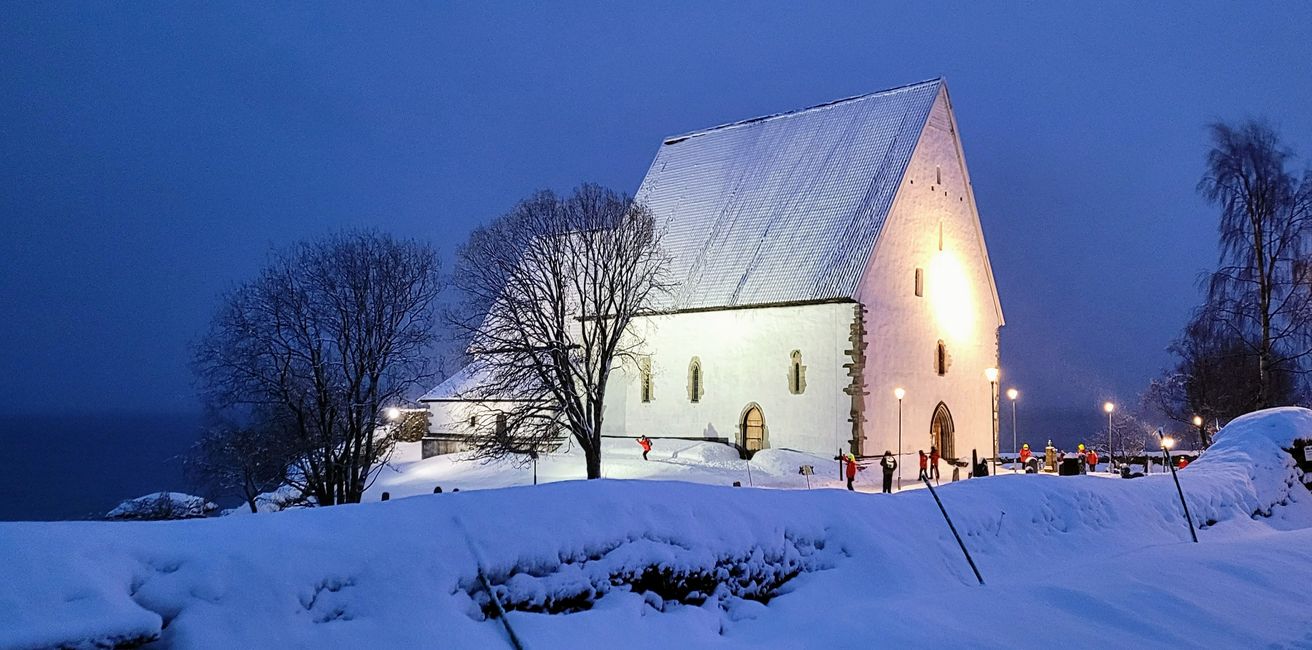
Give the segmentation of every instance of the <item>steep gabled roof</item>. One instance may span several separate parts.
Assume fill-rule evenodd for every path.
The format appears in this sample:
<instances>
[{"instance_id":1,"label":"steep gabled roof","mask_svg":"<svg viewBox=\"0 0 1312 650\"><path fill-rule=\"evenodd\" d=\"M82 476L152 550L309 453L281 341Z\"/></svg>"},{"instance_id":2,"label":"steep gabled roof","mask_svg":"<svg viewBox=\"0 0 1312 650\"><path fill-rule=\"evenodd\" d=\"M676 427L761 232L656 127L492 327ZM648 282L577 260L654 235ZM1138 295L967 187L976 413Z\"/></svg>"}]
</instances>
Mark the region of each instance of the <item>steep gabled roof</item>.
<instances>
[{"instance_id":1,"label":"steep gabled roof","mask_svg":"<svg viewBox=\"0 0 1312 650\"><path fill-rule=\"evenodd\" d=\"M853 297L900 183L943 82L937 79L788 112L739 122L666 139L636 195L668 229L663 242L672 259L672 279L679 284L664 309L698 309Z\"/></svg>"}]
</instances>

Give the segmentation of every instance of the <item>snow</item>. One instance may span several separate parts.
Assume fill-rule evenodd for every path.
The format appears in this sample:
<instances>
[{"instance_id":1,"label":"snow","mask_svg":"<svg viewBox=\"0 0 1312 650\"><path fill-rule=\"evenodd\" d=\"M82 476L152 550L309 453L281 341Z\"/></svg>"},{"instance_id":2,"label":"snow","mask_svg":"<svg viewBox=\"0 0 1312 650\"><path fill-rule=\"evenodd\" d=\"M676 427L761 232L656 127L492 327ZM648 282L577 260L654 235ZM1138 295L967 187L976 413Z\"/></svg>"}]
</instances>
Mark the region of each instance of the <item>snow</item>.
<instances>
[{"instance_id":1,"label":"snow","mask_svg":"<svg viewBox=\"0 0 1312 650\"><path fill-rule=\"evenodd\" d=\"M937 491L987 582L978 585L926 489L889 496L833 490L727 488L726 481L745 478L745 463L699 443L663 446L660 462L620 455L607 471L667 473L703 481L567 480L548 485L475 490L531 477L531 470L402 458L374 490L391 488L391 502L177 522L29 522L0 525L0 648L97 647L155 638L170 648L508 647L503 628L483 615L490 603L477 578L481 570L511 612L507 618L526 647L712 648L905 646L1034 647L1231 647L1296 646L1312 643L1305 593L1312 582L1312 502L1285 447L1295 438L1312 438L1312 411L1280 408L1236 420L1179 478L1199 527L1200 544L1191 544L1170 474L1123 480L1091 476L1005 475L947 484ZM753 479L804 489L796 452L775 451L753 461ZM565 479L570 451L542 461L539 474ZM835 462L827 461L814 478L836 484ZM448 493L430 494L436 480Z\"/></svg>"},{"instance_id":2,"label":"snow","mask_svg":"<svg viewBox=\"0 0 1312 650\"><path fill-rule=\"evenodd\" d=\"M144 519L151 520L180 519L202 517L218 509L217 505L201 497L177 492L159 492L123 501L105 515L105 519Z\"/></svg>"},{"instance_id":3,"label":"snow","mask_svg":"<svg viewBox=\"0 0 1312 650\"><path fill-rule=\"evenodd\" d=\"M653 439L654 448L645 462L634 439L603 438L603 478L683 481L728 487L737 480L744 486L805 489L808 481L798 472L801 465L811 465L815 472L810 481L812 487L843 487L846 481L839 479L837 460L784 449L768 449L757 452L750 463L741 459L734 448L721 443L672 439ZM434 487L441 486L444 491L497 488L533 484L533 467L526 457L514 462L481 464L465 454L452 454L420 459L420 444L399 444L382 473L367 493L366 501L378 500L385 491L393 498L432 493ZM540 457L537 470L539 484L585 479L583 452L577 447L568 444L558 452ZM856 486L863 491L879 491L882 478L873 458L867 468L857 474ZM913 453L910 466L903 466L904 477L909 485L916 476Z\"/></svg>"}]
</instances>

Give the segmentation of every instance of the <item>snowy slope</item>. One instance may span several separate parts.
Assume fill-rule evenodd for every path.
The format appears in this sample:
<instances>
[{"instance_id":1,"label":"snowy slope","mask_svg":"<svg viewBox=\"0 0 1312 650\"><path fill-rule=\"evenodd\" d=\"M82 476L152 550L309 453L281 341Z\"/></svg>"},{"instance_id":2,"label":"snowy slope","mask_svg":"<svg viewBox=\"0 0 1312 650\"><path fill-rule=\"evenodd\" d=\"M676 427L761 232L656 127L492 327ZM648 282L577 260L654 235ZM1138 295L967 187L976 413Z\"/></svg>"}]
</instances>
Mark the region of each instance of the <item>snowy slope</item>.
<instances>
[{"instance_id":1,"label":"snowy slope","mask_svg":"<svg viewBox=\"0 0 1312 650\"><path fill-rule=\"evenodd\" d=\"M483 616L489 601L477 578L480 564L500 596L515 609L508 618L527 647L849 648L893 645L999 647L1253 647L1312 643L1306 592L1312 581L1312 503L1284 447L1294 437L1312 437L1312 410L1280 409L1237 420L1180 478L1200 526L1200 544L1191 544L1169 475L1128 480L1010 475L945 485L939 492L988 584L979 586L925 490L887 496L832 490L760 490L670 482L608 480L418 496L381 503L208 520L152 523L0 523L0 643L0 649L100 643L160 637L159 648L508 647L500 624ZM534 613L541 610L581 610L566 614Z\"/></svg>"}]
</instances>

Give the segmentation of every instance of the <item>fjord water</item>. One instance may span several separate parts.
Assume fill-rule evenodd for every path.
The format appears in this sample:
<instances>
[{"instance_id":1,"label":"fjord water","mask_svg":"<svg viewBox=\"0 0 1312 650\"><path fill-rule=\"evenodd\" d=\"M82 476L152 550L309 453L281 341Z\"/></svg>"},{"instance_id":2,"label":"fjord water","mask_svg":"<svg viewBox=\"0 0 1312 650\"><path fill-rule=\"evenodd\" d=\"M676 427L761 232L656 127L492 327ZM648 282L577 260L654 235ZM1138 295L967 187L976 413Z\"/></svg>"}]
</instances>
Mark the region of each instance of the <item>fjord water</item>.
<instances>
[{"instance_id":1,"label":"fjord water","mask_svg":"<svg viewBox=\"0 0 1312 650\"><path fill-rule=\"evenodd\" d=\"M53 413L46 415L0 415L0 458L4 458L4 469L0 471L0 520L50 520L98 518L124 499L162 490L188 491L189 487L183 477L181 458L197 437L201 416L191 413L113 413L89 415L68 415Z\"/></svg>"}]
</instances>

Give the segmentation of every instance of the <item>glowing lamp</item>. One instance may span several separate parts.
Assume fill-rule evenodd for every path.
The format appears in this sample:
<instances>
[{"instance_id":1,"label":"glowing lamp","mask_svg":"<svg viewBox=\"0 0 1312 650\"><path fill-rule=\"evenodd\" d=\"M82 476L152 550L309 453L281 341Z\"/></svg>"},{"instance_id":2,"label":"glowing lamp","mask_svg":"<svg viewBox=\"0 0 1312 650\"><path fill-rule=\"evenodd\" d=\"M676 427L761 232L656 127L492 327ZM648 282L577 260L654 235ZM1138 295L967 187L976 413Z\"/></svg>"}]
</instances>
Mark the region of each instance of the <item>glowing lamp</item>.
<instances>
[{"instance_id":1,"label":"glowing lamp","mask_svg":"<svg viewBox=\"0 0 1312 650\"><path fill-rule=\"evenodd\" d=\"M390 407L385 410L385 415L388 420L397 420L401 415L401 410L395 407Z\"/></svg>"},{"instance_id":2,"label":"glowing lamp","mask_svg":"<svg viewBox=\"0 0 1312 650\"><path fill-rule=\"evenodd\" d=\"M1019 394L1017 389L1012 388L1007 391L1007 397L1014 401L1017 399Z\"/></svg>"},{"instance_id":3,"label":"glowing lamp","mask_svg":"<svg viewBox=\"0 0 1312 650\"><path fill-rule=\"evenodd\" d=\"M896 388L894 392L895 396L898 400L902 400L905 396L906 392L904 389L899 387L900 388Z\"/></svg>"},{"instance_id":4,"label":"glowing lamp","mask_svg":"<svg viewBox=\"0 0 1312 650\"><path fill-rule=\"evenodd\" d=\"M1164 449L1170 449L1174 447L1175 441L1173 437L1169 436L1164 436L1161 441Z\"/></svg>"},{"instance_id":5,"label":"glowing lamp","mask_svg":"<svg viewBox=\"0 0 1312 650\"><path fill-rule=\"evenodd\" d=\"M1103 406L1104 411L1109 414L1115 410L1115 406L1112 402L1108 401Z\"/></svg>"},{"instance_id":6,"label":"glowing lamp","mask_svg":"<svg viewBox=\"0 0 1312 650\"><path fill-rule=\"evenodd\" d=\"M987 380L991 383L996 382L999 376L999 372L997 368L991 368L993 367L985 369L985 376Z\"/></svg>"},{"instance_id":7,"label":"glowing lamp","mask_svg":"<svg viewBox=\"0 0 1312 650\"><path fill-rule=\"evenodd\" d=\"M1197 415L1193 417L1193 422L1194 426L1201 427L1203 423L1202 417Z\"/></svg>"}]
</instances>

